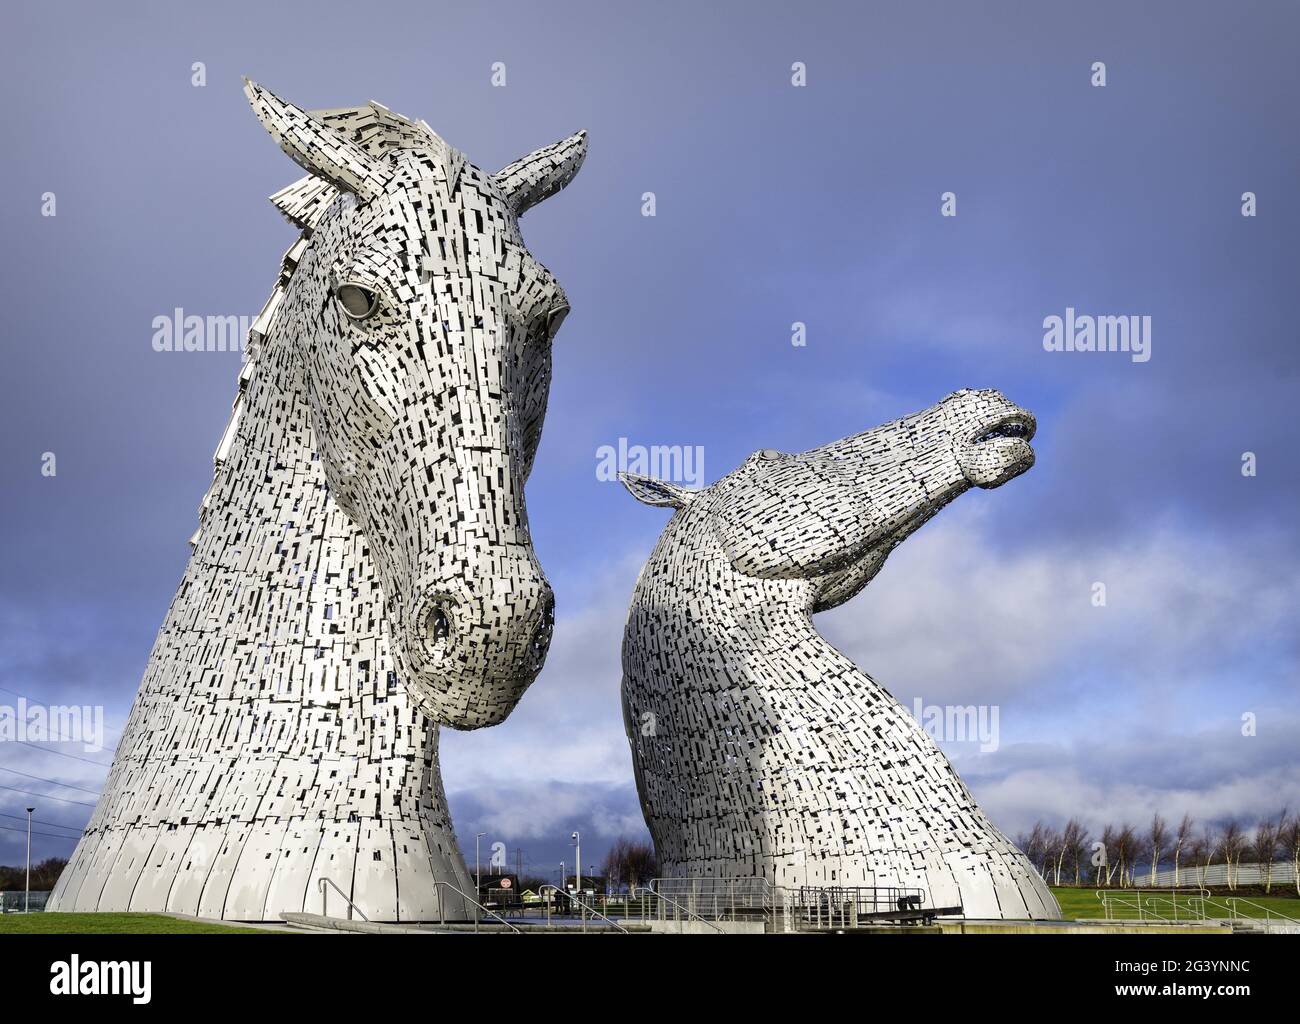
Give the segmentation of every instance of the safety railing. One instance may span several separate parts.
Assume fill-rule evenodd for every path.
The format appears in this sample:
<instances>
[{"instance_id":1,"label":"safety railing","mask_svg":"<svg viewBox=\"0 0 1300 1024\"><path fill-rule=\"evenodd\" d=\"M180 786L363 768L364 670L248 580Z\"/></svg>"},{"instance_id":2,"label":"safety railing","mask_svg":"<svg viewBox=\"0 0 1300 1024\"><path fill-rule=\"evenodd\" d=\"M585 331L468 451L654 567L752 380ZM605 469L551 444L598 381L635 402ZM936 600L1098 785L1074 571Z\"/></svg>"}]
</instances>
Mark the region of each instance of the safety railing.
<instances>
[{"instance_id":1,"label":"safety railing","mask_svg":"<svg viewBox=\"0 0 1300 1024\"><path fill-rule=\"evenodd\" d=\"M654 894L677 902L700 916L717 920L766 915L779 900L775 887L769 880L761 878L657 878L651 882L650 891Z\"/></svg>"},{"instance_id":2,"label":"safety railing","mask_svg":"<svg viewBox=\"0 0 1300 1024\"><path fill-rule=\"evenodd\" d=\"M561 890L558 886L550 884L544 884L537 890L539 896L549 889L580 908L584 912L581 916L582 929L586 931L587 918L586 912L603 920L621 933L630 934L623 926L594 907L579 899L574 893ZM551 900L546 901L548 927L551 922Z\"/></svg>"},{"instance_id":3,"label":"safety railing","mask_svg":"<svg viewBox=\"0 0 1300 1024\"><path fill-rule=\"evenodd\" d=\"M1147 902L1153 912L1159 912L1158 908L1168 906L1167 916L1163 918L1176 923L1180 921L1193 922L1207 920L1207 912L1204 897L1200 895L1194 896L1189 895L1180 903L1179 894L1173 893L1169 896L1149 896Z\"/></svg>"},{"instance_id":4,"label":"safety railing","mask_svg":"<svg viewBox=\"0 0 1300 1024\"><path fill-rule=\"evenodd\" d=\"M504 925L512 932L516 934L522 934L522 931L499 914L486 907L476 899L470 896L453 884L444 880L436 880L434 883L437 888L446 887L455 892L475 907ZM440 896L439 905L440 923L446 924L444 903ZM476 912L473 920L475 933L479 932L479 916Z\"/></svg>"},{"instance_id":5,"label":"safety railing","mask_svg":"<svg viewBox=\"0 0 1300 1024\"><path fill-rule=\"evenodd\" d=\"M803 886L793 891L793 910L800 920L815 927L854 927L873 918L899 919L908 915L924 916L927 901L926 890L917 887L881 886Z\"/></svg>"},{"instance_id":6,"label":"safety railing","mask_svg":"<svg viewBox=\"0 0 1300 1024\"><path fill-rule=\"evenodd\" d=\"M1300 920L1286 915L1269 907L1241 897L1228 897L1223 901L1231 913L1234 920L1245 921L1263 919L1267 921L1274 919L1292 924L1300 925ZM1242 915L1237 908L1240 903L1260 913Z\"/></svg>"},{"instance_id":7,"label":"safety railing","mask_svg":"<svg viewBox=\"0 0 1300 1024\"><path fill-rule=\"evenodd\" d=\"M1203 921L1211 918L1209 910L1214 904L1207 889L1199 889L1186 892L1172 890L1167 894L1156 894L1129 890L1121 893L1101 889L1095 894L1102 904L1102 919L1116 921L1131 920L1169 923Z\"/></svg>"},{"instance_id":8,"label":"safety railing","mask_svg":"<svg viewBox=\"0 0 1300 1024\"><path fill-rule=\"evenodd\" d=\"M1151 906L1151 896L1145 897L1141 894L1125 895L1099 890L1096 894L1102 904L1102 917L1106 920L1136 920L1140 922L1149 920L1163 922L1168 920Z\"/></svg>"},{"instance_id":9,"label":"safety railing","mask_svg":"<svg viewBox=\"0 0 1300 1024\"><path fill-rule=\"evenodd\" d=\"M646 887L641 887L639 891L653 896L656 908L656 919L660 921L669 921L665 907L671 907L674 912L672 920L679 921L683 918L696 921L715 932L723 934L724 930L711 921L707 919L680 902ZM634 887L630 894L632 898L627 905L631 906L635 901L638 889ZM642 917L646 920L646 899L642 897Z\"/></svg>"},{"instance_id":10,"label":"safety railing","mask_svg":"<svg viewBox=\"0 0 1300 1024\"><path fill-rule=\"evenodd\" d=\"M652 897L667 904L653 909L663 917L672 908L696 921L761 920L767 931L792 931L802 927L852 927L870 922L902 922L913 919L927 920L941 910L949 914L961 909L931 907L925 890L918 887L882 886L805 886L794 888L780 887L763 878L655 878L648 892L640 890L643 905ZM649 911L642 906L643 917Z\"/></svg>"},{"instance_id":11,"label":"safety railing","mask_svg":"<svg viewBox=\"0 0 1300 1024\"><path fill-rule=\"evenodd\" d=\"M368 921L368 917L360 910L340 887L330 879L322 876L317 884L322 896L322 916L328 917L327 901L328 897L327 886L334 889L343 899L348 907L347 919L352 920L353 911L364 921Z\"/></svg>"}]
</instances>

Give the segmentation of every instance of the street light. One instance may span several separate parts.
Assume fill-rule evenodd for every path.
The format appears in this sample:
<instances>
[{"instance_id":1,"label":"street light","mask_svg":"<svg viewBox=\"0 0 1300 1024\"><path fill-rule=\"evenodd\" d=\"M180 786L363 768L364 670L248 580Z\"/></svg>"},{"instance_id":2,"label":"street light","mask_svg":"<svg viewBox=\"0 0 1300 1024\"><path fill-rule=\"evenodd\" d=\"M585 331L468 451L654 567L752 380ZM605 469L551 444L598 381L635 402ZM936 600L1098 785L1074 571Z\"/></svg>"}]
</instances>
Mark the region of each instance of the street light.
<instances>
[{"instance_id":1,"label":"street light","mask_svg":"<svg viewBox=\"0 0 1300 1024\"><path fill-rule=\"evenodd\" d=\"M571 835L576 847L575 864L575 892L581 893L581 867L580 844L580 832L574 831Z\"/></svg>"},{"instance_id":2,"label":"street light","mask_svg":"<svg viewBox=\"0 0 1300 1024\"><path fill-rule=\"evenodd\" d=\"M487 832L480 832L476 834L476 898L481 897L481 864L479 852L480 846L479 841Z\"/></svg>"},{"instance_id":3,"label":"street light","mask_svg":"<svg viewBox=\"0 0 1300 1024\"><path fill-rule=\"evenodd\" d=\"M24 913L29 913L30 897L30 870L31 848L31 826L32 820L31 816L35 809L34 807L26 807L27 817L27 836L26 859L26 889L25 896Z\"/></svg>"}]
</instances>

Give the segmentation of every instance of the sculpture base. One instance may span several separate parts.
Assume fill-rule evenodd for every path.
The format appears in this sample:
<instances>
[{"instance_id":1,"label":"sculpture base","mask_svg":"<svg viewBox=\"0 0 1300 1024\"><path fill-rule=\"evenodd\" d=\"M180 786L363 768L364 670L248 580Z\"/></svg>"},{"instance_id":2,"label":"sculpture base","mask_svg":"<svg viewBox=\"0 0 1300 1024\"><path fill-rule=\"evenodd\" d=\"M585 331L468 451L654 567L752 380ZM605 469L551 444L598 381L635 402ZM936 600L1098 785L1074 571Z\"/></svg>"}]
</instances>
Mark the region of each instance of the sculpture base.
<instances>
[{"instance_id":1,"label":"sculpture base","mask_svg":"<svg viewBox=\"0 0 1300 1024\"><path fill-rule=\"evenodd\" d=\"M86 832L51 896L47 910L70 912L141 912L172 913L236 921L279 922L283 912L308 912L346 918L350 902L370 921L404 922L472 920L471 907L452 887L473 894L473 885L453 842L430 840L418 824L399 820L365 819L358 821L239 822L138 826Z\"/></svg>"}]
</instances>

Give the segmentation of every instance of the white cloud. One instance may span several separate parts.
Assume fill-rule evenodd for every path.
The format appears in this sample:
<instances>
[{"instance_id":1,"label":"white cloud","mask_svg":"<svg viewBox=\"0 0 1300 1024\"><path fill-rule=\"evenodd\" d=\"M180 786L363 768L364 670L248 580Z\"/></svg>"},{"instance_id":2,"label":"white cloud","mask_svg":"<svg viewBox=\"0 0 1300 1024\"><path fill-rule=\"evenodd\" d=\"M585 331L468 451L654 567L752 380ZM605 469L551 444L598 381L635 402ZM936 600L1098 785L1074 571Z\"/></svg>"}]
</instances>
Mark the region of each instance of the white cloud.
<instances>
[{"instance_id":1,"label":"white cloud","mask_svg":"<svg viewBox=\"0 0 1300 1024\"><path fill-rule=\"evenodd\" d=\"M1059 700L1100 700L1110 707L1117 698L1137 714L1149 714L1148 698L1176 714L1197 710L1181 688L1255 658L1278 638L1287 637L1300 596L1300 575L1225 539L1156 526L1143 535L1054 549L998 546L989 538L993 503L963 509L955 506L899 548L863 595L818 619L818 626L829 640L896 695L921 695L927 702L1004 703L1020 700L1035 708ZM1241 672L1243 690L1275 695L1275 676ZM1117 683L1106 695L1088 690L1098 672ZM1093 583L1106 585L1106 607L1092 605Z\"/></svg>"}]
</instances>

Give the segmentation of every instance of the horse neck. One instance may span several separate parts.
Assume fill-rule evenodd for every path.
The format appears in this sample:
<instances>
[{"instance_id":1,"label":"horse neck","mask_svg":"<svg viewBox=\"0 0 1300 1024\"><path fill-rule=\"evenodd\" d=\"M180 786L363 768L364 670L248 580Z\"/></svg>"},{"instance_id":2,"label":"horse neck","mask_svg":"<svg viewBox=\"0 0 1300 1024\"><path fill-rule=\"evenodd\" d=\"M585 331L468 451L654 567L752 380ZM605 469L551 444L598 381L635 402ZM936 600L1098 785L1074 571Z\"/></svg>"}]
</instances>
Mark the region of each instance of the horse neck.
<instances>
[{"instance_id":1,"label":"horse neck","mask_svg":"<svg viewBox=\"0 0 1300 1024\"><path fill-rule=\"evenodd\" d=\"M639 630L626 663L640 673L654 673L661 664L683 665L711 680L719 657L735 669L731 678L748 703L765 710L754 722L782 721L785 728L795 728L817 718L833 719L841 728L833 734L809 731L806 742L814 746L824 742L929 748L930 738L888 690L822 636L811 619L802 583L753 579L734 571L725 555L701 542L696 547L688 537L680 543L698 554L685 558L674 545L656 554L674 565L672 572L644 571L633 603L639 617L654 624L650 630ZM745 720L726 723L741 732L750 726ZM702 595L707 595L708 608L697 607ZM783 698L799 693L798 705ZM883 742L873 730L878 727L887 735ZM701 720L698 728L713 728L707 720Z\"/></svg>"},{"instance_id":2,"label":"horse neck","mask_svg":"<svg viewBox=\"0 0 1300 1024\"><path fill-rule=\"evenodd\" d=\"M288 762L311 766L338 761L338 774L366 793L364 808L353 803L347 813L388 817L445 819L445 803L437 760L437 729L413 709L396 675L377 575L363 539L328 493L296 364L285 343L263 351L246 384L204 508L192 555L159 635L121 747L137 765L153 752L178 749L191 757L274 758L280 767L264 774L264 789L275 790ZM345 787L321 786L294 793L282 810L309 818L339 813ZM252 807L263 793L242 792L237 801ZM213 815L233 813L229 802L218 796ZM185 714L165 709L168 701L179 702Z\"/></svg>"}]
</instances>

